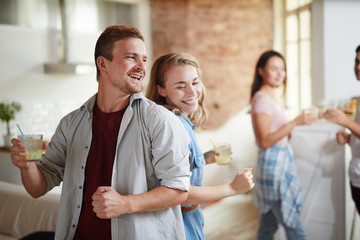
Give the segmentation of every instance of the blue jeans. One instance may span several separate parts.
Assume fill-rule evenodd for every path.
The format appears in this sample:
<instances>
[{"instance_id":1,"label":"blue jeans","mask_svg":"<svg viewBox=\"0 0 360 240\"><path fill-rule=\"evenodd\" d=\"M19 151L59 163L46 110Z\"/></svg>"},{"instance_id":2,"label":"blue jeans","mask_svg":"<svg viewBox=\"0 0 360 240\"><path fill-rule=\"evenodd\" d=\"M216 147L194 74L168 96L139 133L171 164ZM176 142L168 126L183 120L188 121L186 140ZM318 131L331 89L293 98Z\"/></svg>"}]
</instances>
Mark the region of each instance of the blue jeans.
<instances>
[{"instance_id":1,"label":"blue jeans","mask_svg":"<svg viewBox=\"0 0 360 240\"><path fill-rule=\"evenodd\" d=\"M182 212L182 214L184 225L185 230L186 240L205 240L204 234L203 232L204 224L204 220L200 205L197 208L191 211L186 212Z\"/></svg>"},{"instance_id":2,"label":"blue jeans","mask_svg":"<svg viewBox=\"0 0 360 240\"><path fill-rule=\"evenodd\" d=\"M351 181L350 183L351 189L352 198L355 204L357 210L360 215L360 188L358 188L352 185Z\"/></svg>"},{"instance_id":3,"label":"blue jeans","mask_svg":"<svg viewBox=\"0 0 360 240\"><path fill-rule=\"evenodd\" d=\"M280 206L280 201L277 201L267 213L260 215L260 220L257 238L259 240L272 240L274 235L278 228L278 224L280 224L284 227L286 234L288 240L306 240L306 234L301 221L299 215L295 216L296 218L296 227L294 228L287 227L283 222L282 217Z\"/></svg>"}]
</instances>

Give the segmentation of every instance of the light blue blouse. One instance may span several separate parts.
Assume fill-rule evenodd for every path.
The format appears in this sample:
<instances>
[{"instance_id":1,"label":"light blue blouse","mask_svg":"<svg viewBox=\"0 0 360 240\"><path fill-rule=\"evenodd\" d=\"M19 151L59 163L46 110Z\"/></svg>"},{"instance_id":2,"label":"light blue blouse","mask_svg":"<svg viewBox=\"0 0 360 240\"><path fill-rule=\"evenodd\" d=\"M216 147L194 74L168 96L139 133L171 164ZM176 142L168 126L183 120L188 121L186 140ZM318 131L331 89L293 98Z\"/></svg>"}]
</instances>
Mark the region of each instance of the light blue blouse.
<instances>
[{"instance_id":1,"label":"light blue blouse","mask_svg":"<svg viewBox=\"0 0 360 240\"><path fill-rule=\"evenodd\" d=\"M191 179L191 185L194 186L201 186L204 184L202 183L203 177L203 170L206 163L204 157L204 156L200 148L194 132L195 127L196 127L188 118L181 114L177 115L183 124L189 137L190 137L189 152L190 171L192 172Z\"/></svg>"},{"instance_id":2,"label":"light blue blouse","mask_svg":"<svg viewBox=\"0 0 360 240\"><path fill-rule=\"evenodd\" d=\"M190 137L189 152L190 171L192 172L191 179L191 186L203 186L203 173L204 167L206 163L202 152L197 141L196 137L194 132L195 126L188 118L181 114L178 115L178 116L184 126L189 137ZM186 240L205 240L203 229L204 227L204 218L200 206L196 206L198 207L193 210L182 213L185 230ZM190 205L182 207L190 207Z\"/></svg>"}]
</instances>

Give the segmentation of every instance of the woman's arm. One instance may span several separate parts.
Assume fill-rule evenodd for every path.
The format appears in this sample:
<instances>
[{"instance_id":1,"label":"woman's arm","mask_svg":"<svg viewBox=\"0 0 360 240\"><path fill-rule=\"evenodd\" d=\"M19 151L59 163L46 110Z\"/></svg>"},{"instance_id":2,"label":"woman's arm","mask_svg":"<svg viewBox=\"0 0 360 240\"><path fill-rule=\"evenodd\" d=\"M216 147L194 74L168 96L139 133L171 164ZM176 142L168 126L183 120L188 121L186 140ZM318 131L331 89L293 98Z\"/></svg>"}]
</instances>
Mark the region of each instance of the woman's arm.
<instances>
[{"instance_id":1,"label":"woman's arm","mask_svg":"<svg viewBox=\"0 0 360 240\"><path fill-rule=\"evenodd\" d=\"M259 142L261 148L266 149L271 146L275 144L282 138L290 134L293 129L297 126L297 124L295 120L289 122L281 128L278 130L272 133L270 133L271 120L270 116L264 113L258 113L254 115L254 123L255 133Z\"/></svg>"},{"instance_id":2,"label":"woman's arm","mask_svg":"<svg viewBox=\"0 0 360 240\"><path fill-rule=\"evenodd\" d=\"M293 120L289 122L275 132L270 133L271 120L270 116L264 113L255 113L254 116L254 123L255 133L260 144L261 148L266 149L271 146L275 144L282 138L291 134L291 132L295 127L299 125L312 124L317 118L312 114L306 114L302 113Z\"/></svg>"},{"instance_id":3,"label":"woman's arm","mask_svg":"<svg viewBox=\"0 0 360 240\"><path fill-rule=\"evenodd\" d=\"M202 187L196 186L191 186L187 200L180 205L184 206L192 204L197 204L206 203L218 200L223 198L240 194L244 193L248 191L254 187L252 170L251 168L247 168L238 172L231 183L217 186Z\"/></svg>"}]
</instances>

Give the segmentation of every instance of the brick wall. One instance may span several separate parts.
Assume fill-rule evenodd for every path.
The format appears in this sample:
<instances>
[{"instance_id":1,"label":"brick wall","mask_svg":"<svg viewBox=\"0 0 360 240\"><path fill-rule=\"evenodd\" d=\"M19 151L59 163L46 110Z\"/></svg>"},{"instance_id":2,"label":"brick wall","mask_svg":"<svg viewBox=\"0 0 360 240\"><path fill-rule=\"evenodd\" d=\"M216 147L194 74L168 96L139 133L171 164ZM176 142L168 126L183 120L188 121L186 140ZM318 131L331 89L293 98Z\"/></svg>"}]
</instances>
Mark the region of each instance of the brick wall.
<instances>
[{"instance_id":1,"label":"brick wall","mask_svg":"<svg viewBox=\"0 0 360 240\"><path fill-rule=\"evenodd\" d=\"M207 89L207 105L210 115L205 128L214 129L221 126L235 114L248 105L250 90L256 62L260 54L273 47L273 15L272 0L150 0L153 53L153 60L165 53L177 51L188 51L197 57L200 63L203 74L203 81Z\"/></svg>"}]
</instances>

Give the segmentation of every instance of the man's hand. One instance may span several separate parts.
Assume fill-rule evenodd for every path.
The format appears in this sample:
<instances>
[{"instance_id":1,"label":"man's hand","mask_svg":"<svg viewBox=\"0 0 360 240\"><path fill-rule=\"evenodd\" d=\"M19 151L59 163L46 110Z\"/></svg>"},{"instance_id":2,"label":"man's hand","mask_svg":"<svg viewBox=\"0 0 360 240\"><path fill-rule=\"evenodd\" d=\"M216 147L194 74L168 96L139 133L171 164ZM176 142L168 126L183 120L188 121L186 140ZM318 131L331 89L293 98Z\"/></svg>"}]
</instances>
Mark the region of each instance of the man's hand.
<instances>
[{"instance_id":1,"label":"man's hand","mask_svg":"<svg viewBox=\"0 0 360 240\"><path fill-rule=\"evenodd\" d=\"M117 217L124 214L130 213L130 205L127 200L126 196L122 196L111 187L100 186L92 196L93 203L92 201L93 210L99 218L106 219Z\"/></svg>"},{"instance_id":2,"label":"man's hand","mask_svg":"<svg viewBox=\"0 0 360 240\"><path fill-rule=\"evenodd\" d=\"M35 161L28 161L27 157L25 154L26 150L27 151L25 146L22 145L22 141L21 140L17 138L13 138L11 141L12 145L13 144L11 148L10 147L11 154L11 158L13 165L21 169L28 169L32 167L35 167ZM25 153L22 155L20 155L20 153Z\"/></svg>"},{"instance_id":3,"label":"man's hand","mask_svg":"<svg viewBox=\"0 0 360 240\"><path fill-rule=\"evenodd\" d=\"M344 143L349 143L350 139L350 135L343 130L341 130L337 132L336 137L338 143L342 145L346 144Z\"/></svg>"},{"instance_id":4,"label":"man's hand","mask_svg":"<svg viewBox=\"0 0 360 240\"><path fill-rule=\"evenodd\" d=\"M342 110L336 109L330 109L325 112L324 116L326 120L339 124L343 126L347 127L347 123L348 123L350 119Z\"/></svg>"}]
</instances>

